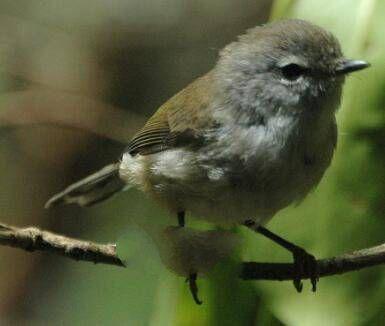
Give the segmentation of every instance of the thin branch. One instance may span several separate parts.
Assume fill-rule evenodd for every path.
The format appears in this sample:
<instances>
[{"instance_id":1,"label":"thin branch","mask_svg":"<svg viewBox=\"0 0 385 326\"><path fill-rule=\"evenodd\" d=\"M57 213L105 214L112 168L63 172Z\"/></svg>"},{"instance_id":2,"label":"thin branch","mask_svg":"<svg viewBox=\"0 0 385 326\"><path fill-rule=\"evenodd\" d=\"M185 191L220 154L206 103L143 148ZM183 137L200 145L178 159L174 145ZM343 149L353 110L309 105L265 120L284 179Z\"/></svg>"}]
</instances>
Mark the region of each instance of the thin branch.
<instances>
[{"instance_id":1,"label":"thin branch","mask_svg":"<svg viewBox=\"0 0 385 326\"><path fill-rule=\"evenodd\" d=\"M356 251L352 253L330 258L317 260L318 265L319 277L323 277L328 276L346 273L377 265L385 264L385 244ZM287 280L292 280L294 275L294 265L289 263L267 263L243 262L240 277L245 280L276 280L280 281ZM310 278L308 274L305 273L301 275L302 279Z\"/></svg>"},{"instance_id":2,"label":"thin branch","mask_svg":"<svg viewBox=\"0 0 385 326\"><path fill-rule=\"evenodd\" d=\"M79 261L88 261L96 263L101 263L124 267L123 261L117 256L115 244L101 244L67 237L50 232L41 230L35 227L20 228L0 223L0 245L15 247L29 251L33 251L37 250L50 252ZM356 251L352 253L331 258L318 260L319 276L322 277L345 273L377 265L385 264L385 244ZM271 263L243 262L240 274L240 278L247 280L293 280L294 268L293 264L287 263ZM309 278L309 275L305 274L300 276L304 279Z\"/></svg>"},{"instance_id":3,"label":"thin branch","mask_svg":"<svg viewBox=\"0 0 385 326\"><path fill-rule=\"evenodd\" d=\"M0 223L0 245L10 246L30 251L45 251L50 252L79 261L88 261L96 263L102 263L120 266L124 266L123 261L117 257L116 250L116 246L112 244L99 244L91 242L67 237L50 232L41 230L35 227L20 228Z\"/></svg>"}]
</instances>

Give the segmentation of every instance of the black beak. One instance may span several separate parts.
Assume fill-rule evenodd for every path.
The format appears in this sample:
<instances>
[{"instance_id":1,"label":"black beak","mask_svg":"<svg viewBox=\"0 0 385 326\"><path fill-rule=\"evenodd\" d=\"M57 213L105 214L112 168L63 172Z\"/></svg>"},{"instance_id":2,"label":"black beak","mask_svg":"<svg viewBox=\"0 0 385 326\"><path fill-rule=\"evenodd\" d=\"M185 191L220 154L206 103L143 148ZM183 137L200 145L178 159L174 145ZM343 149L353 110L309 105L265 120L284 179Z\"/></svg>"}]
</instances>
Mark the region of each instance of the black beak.
<instances>
[{"instance_id":1,"label":"black beak","mask_svg":"<svg viewBox=\"0 0 385 326\"><path fill-rule=\"evenodd\" d=\"M371 65L367 62L362 60L343 60L335 70L336 74L346 74L364 69L370 66Z\"/></svg>"}]
</instances>

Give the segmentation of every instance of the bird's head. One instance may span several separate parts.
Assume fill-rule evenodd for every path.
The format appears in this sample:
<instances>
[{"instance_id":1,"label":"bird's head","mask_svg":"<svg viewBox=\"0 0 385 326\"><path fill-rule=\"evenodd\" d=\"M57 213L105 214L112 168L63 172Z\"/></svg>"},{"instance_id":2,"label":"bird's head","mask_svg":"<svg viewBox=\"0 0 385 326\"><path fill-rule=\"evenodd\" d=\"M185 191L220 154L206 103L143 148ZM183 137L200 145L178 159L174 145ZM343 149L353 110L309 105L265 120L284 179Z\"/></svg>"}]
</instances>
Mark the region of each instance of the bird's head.
<instances>
[{"instance_id":1,"label":"bird's head","mask_svg":"<svg viewBox=\"0 0 385 326\"><path fill-rule=\"evenodd\" d=\"M367 62L359 60L348 60L343 56L339 42L332 34L313 24L302 20L284 20L251 29L246 34L239 37L238 41L230 44L221 51L221 55L215 70L216 79L224 93L227 101L244 109L268 110L267 114L273 114L280 109L290 114L296 114L303 112L328 110L333 113L338 108L341 96L342 85L347 74L363 69L369 66Z\"/></svg>"}]
</instances>

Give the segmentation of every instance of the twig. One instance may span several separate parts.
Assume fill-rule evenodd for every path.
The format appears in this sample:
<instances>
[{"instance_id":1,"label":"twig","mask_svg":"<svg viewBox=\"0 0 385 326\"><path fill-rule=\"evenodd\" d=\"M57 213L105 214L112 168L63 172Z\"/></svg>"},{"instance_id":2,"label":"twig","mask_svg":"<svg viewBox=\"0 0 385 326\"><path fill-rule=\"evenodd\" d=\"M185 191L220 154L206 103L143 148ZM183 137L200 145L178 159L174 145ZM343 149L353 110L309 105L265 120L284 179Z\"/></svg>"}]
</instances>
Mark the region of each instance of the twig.
<instances>
[{"instance_id":1,"label":"twig","mask_svg":"<svg viewBox=\"0 0 385 326\"><path fill-rule=\"evenodd\" d=\"M124 267L124 263L117 255L116 250L116 246L112 244L101 244L67 237L50 232L41 230L35 227L20 228L0 223L0 245L11 246L29 251L33 251L37 250L50 252L79 261L88 261L96 263L101 263ZM318 260L319 276L322 277L345 273L377 265L385 264L385 244L356 251L352 253L331 258ZM287 263L273 263L243 262L240 274L240 278L247 280L293 280L294 268L293 264ZM304 279L309 278L309 275L305 274L300 276Z\"/></svg>"},{"instance_id":2,"label":"twig","mask_svg":"<svg viewBox=\"0 0 385 326\"><path fill-rule=\"evenodd\" d=\"M122 260L117 257L116 250L116 246L112 244L99 244L87 241L70 238L50 232L41 230L35 227L20 228L0 223L0 245L10 246L30 251L47 251L69 258L80 261L88 261L96 263L102 263L120 266L124 266Z\"/></svg>"}]
</instances>

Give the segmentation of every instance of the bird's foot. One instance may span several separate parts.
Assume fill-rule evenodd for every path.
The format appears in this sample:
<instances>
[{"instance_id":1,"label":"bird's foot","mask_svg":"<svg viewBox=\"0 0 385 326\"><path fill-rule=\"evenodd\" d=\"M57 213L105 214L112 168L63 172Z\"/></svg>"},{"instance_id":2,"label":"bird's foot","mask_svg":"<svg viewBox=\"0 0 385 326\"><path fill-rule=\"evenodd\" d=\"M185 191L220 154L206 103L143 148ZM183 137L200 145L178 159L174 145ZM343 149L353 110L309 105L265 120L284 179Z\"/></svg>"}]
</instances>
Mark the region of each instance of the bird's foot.
<instances>
[{"instance_id":1,"label":"bird's foot","mask_svg":"<svg viewBox=\"0 0 385 326\"><path fill-rule=\"evenodd\" d=\"M312 286L312 291L315 292L317 283L319 279L318 265L317 261L314 256L308 253L300 247L284 239L265 228L261 226L256 225L252 220L247 220L244 225L256 232L258 232L292 253L294 261L293 282L295 287L298 292L301 292L303 287L302 280L304 278L310 278Z\"/></svg>"},{"instance_id":2,"label":"bird's foot","mask_svg":"<svg viewBox=\"0 0 385 326\"><path fill-rule=\"evenodd\" d=\"M198 287L196 282L197 278L197 273L193 273L189 275L189 276L186 280L189 284L190 291L193 298L196 304L200 305L203 303L198 297Z\"/></svg>"},{"instance_id":3,"label":"bird's foot","mask_svg":"<svg viewBox=\"0 0 385 326\"><path fill-rule=\"evenodd\" d=\"M298 292L301 292L303 287L302 278L309 276L312 286L312 291L315 293L318 280L319 280L318 265L316 258L312 255L308 253L303 249L297 246L292 252L294 261L294 269L293 282L295 287Z\"/></svg>"}]
</instances>

